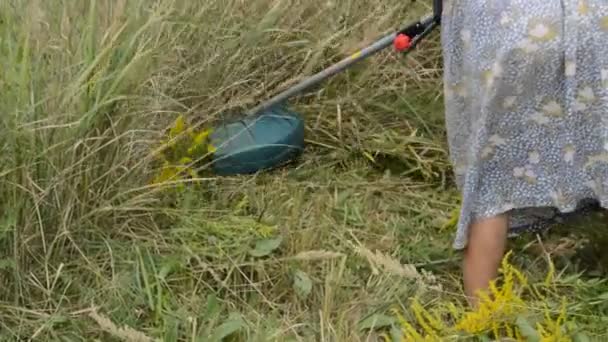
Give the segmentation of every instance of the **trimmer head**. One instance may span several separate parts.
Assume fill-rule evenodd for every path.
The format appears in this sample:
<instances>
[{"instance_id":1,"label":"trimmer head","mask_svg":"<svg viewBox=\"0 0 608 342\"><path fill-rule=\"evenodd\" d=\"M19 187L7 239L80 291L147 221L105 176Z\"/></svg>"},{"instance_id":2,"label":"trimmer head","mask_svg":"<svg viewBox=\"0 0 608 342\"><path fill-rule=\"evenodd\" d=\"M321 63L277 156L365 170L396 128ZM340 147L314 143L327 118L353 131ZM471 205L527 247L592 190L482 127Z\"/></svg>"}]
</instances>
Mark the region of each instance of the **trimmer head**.
<instances>
[{"instance_id":1,"label":"trimmer head","mask_svg":"<svg viewBox=\"0 0 608 342\"><path fill-rule=\"evenodd\" d=\"M250 174L285 164L301 154L304 149L304 121L301 115L284 107L276 106L257 115L246 117L237 121L221 125L215 129L211 136L211 144L217 148L215 152L212 166L214 173L225 176L243 174Z\"/></svg>"}]
</instances>

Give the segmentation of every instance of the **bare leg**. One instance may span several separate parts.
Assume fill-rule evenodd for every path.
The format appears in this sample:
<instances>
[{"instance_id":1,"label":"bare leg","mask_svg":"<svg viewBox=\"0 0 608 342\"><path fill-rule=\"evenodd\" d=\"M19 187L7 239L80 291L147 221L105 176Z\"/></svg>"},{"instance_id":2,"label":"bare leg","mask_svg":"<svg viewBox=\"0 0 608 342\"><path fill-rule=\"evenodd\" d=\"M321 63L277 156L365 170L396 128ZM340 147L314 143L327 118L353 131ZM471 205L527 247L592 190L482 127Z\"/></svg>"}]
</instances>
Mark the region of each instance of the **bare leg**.
<instances>
[{"instance_id":1,"label":"bare leg","mask_svg":"<svg viewBox=\"0 0 608 342\"><path fill-rule=\"evenodd\" d=\"M490 281L497 277L499 267L505 252L508 228L508 221L506 216L498 216L498 217L482 220L471 225L469 235L469 241L464 256L463 271L465 292L472 305L476 306L478 302L478 291L487 291Z\"/></svg>"}]
</instances>

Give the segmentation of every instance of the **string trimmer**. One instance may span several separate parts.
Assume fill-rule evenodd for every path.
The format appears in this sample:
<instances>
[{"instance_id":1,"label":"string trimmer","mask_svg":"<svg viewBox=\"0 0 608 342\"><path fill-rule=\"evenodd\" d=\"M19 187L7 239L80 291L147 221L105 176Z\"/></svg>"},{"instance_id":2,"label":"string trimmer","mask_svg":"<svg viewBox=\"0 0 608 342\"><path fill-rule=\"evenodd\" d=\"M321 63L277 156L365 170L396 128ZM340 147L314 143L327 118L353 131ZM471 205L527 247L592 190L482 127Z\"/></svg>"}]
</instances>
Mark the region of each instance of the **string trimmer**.
<instances>
[{"instance_id":1,"label":"string trimmer","mask_svg":"<svg viewBox=\"0 0 608 342\"><path fill-rule=\"evenodd\" d=\"M416 47L419 42L440 25L442 9L442 0L433 0L433 13L418 21L385 36L368 46L337 63L278 94L245 113L242 119L215 128L211 138L212 145L216 147L213 158L213 170L216 174L223 175L249 174L283 164L300 155L304 148L304 121L301 115L287 108L284 104L288 99L317 84L347 69L353 65L391 46L398 52L407 53Z\"/></svg>"}]
</instances>

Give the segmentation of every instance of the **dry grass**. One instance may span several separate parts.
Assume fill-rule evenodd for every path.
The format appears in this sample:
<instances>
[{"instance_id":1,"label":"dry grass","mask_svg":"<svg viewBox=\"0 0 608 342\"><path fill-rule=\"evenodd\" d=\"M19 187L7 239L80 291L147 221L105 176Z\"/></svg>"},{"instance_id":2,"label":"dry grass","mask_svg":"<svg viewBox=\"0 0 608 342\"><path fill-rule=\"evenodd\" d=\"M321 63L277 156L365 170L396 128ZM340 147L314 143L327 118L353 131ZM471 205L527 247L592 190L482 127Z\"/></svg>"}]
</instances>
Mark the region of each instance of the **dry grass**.
<instances>
[{"instance_id":1,"label":"dry grass","mask_svg":"<svg viewBox=\"0 0 608 342\"><path fill-rule=\"evenodd\" d=\"M156 172L151 150L168 124L184 113L190 125L206 125L251 105L304 76L346 56L376 36L413 19L430 9L427 2L382 1L270 0L42 1L0 2L0 189L0 340L81 341L124 339L179 341L247 340L252 341L376 341L385 330L399 337L398 324L386 317L395 306L412 318L408 301L415 297L425 304L462 302L457 257L450 251L451 235L440 228L457 204L446 153L442 120L440 48L435 34L416 51L406 59L387 50L293 101L293 107L306 116L309 147L303 159L295 166L255 176L228 178L208 177L178 193L148 184ZM554 293L568 295L570 319L592 336L604 333L607 285L595 275L574 273L570 257L560 260ZM532 279L547 268L545 251L537 255L530 246L522 246L517 262L525 264ZM367 329L371 318L384 318L379 329Z\"/></svg>"},{"instance_id":2,"label":"dry grass","mask_svg":"<svg viewBox=\"0 0 608 342\"><path fill-rule=\"evenodd\" d=\"M111 336L127 342L150 342L153 340L151 338L140 332L136 331L131 328L127 327L123 327L121 328L117 326L108 318L100 314L94 310L89 313L89 317L98 325L101 330L107 333Z\"/></svg>"}]
</instances>

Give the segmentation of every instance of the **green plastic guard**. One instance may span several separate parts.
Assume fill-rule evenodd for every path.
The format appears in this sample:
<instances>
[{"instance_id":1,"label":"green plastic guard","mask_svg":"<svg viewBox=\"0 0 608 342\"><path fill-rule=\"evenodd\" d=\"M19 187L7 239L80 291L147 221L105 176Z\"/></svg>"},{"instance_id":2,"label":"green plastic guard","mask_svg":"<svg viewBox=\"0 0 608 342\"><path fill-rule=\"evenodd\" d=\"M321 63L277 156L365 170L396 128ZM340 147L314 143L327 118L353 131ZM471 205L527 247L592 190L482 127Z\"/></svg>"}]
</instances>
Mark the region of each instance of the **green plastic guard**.
<instances>
[{"instance_id":1,"label":"green plastic guard","mask_svg":"<svg viewBox=\"0 0 608 342\"><path fill-rule=\"evenodd\" d=\"M229 175L250 174L265 170L271 169L284 164L298 157L304 151L304 121L300 114L281 107L277 107L258 115L244 118L237 121L221 125L215 129L211 136L211 142L217 149L214 154L212 168L214 173L220 175Z\"/></svg>"}]
</instances>

